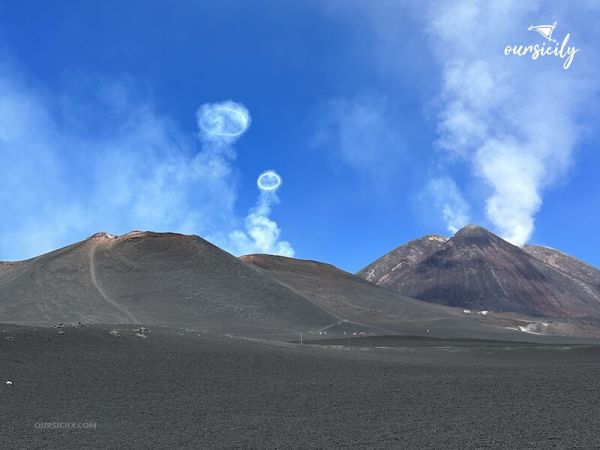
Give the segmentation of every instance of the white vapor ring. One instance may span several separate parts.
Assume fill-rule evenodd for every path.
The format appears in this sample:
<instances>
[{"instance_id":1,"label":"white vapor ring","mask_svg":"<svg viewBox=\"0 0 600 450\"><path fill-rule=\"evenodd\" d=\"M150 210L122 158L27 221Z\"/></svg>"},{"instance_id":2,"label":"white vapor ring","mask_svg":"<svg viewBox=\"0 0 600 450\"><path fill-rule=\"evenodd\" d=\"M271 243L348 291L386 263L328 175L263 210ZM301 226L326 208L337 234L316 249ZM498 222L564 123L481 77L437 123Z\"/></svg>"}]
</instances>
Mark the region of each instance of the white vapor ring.
<instances>
[{"instance_id":1,"label":"white vapor ring","mask_svg":"<svg viewBox=\"0 0 600 450\"><path fill-rule=\"evenodd\" d=\"M264 191L272 191L276 190L281 186L282 180L280 176L274 170L269 170L264 172L259 176L257 180L257 184L260 189Z\"/></svg>"},{"instance_id":2,"label":"white vapor ring","mask_svg":"<svg viewBox=\"0 0 600 450\"><path fill-rule=\"evenodd\" d=\"M222 106L208 109L202 115L199 122L201 127L206 133L218 136L234 137L239 136L245 132L248 126L248 116L241 111L230 107ZM227 128L233 128L231 131Z\"/></svg>"}]
</instances>

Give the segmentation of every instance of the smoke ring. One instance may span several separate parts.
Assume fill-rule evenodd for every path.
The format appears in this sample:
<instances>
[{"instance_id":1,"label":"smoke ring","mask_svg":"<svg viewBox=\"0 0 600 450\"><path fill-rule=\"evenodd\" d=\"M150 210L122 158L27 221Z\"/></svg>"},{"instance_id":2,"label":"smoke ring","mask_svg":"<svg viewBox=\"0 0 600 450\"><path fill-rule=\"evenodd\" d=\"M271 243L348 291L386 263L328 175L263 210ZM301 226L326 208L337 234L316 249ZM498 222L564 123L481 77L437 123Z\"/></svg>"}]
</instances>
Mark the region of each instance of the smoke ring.
<instances>
[{"instance_id":1,"label":"smoke ring","mask_svg":"<svg viewBox=\"0 0 600 450\"><path fill-rule=\"evenodd\" d=\"M265 191L274 191L278 189L282 184L282 180L279 174L273 170L268 170L259 175L257 181L257 185L260 190Z\"/></svg>"},{"instance_id":2,"label":"smoke ring","mask_svg":"<svg viewBox=\"0 0 600 450\"><path fill-rule=\"evenodd\" d=\"M238 137L247 130L249 122L249 117L242 110L227 106L217 106L210 108L206 108L200 117L199 124L203 131L210 135L228 137Z\"/></svg>"}]
</instances>

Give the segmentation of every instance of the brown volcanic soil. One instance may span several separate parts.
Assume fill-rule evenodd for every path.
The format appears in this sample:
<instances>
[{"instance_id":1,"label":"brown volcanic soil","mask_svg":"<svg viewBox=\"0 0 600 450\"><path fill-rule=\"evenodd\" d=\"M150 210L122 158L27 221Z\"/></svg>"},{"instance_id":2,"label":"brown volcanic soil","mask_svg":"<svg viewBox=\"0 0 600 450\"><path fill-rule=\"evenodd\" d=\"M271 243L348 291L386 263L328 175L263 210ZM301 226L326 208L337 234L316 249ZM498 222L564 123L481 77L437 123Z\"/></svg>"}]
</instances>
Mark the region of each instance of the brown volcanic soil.
<instances>
[{"instance_id":1,"label":"brown volcanic soil","mask_svg":"<svg viewBox=\"0 0 600 450\"><path fill-rule=\"evenodd\" d=\"M119 339L109 334L111 327L67 328L63 336L53 330L0 325L7 332L0 334L0 430L3 448L429 448L598 448L600 444L599 388L600 346L511 344L495 342L406 338L349 339L350 348L279 344L190 334L178 335L176 330L151 329L143 339L130 330L122 331ZM37 430L35 424L42 421L73 422L96 422L96 429Z\"/></svg>"},{"instance_id":2,"label":"brown volcanic soil","mask_svg":"<svg viewBox=\"0 0 600 450\"><path fill-rule=\"evenodd\" d=\"M600 292L578 278L554 267L503 240L481 227L467 226L445 242L440 241L437 249L432 253L429 245L412 260L406 260L398 275L392 268L389 277L379 276L382 285L414 298L447 305L495 311L510 311L533 316L552 317L600 317ZM364 278L379 269L377 261L360 272ZM383 266L389 266L384 258Z\"/></svg>"},{"instance_id":3,"label":"brown volcanic soil","mask_svg":"<svg viewBox=\"0 0 600 450\"><path fill-rule=\"evenodd\" d=\"M319 303L323 307L334 314L359 322L379 323L386 320L390 326L399 321L415 319L453 318L464 315L453 309L431 304L406 297L376 285L347 272L343 271L332 265L314 261L270 255L258 254L239 257L242 261L260 268L266 273L296 292Z\"/></svg>"},{"instance_id":4,"label":"brown volcanic soil","mask_svg":"<svg viewBox=\"0 0 600 450\"><path fill-rule=\"evenodd\" d=\"M133 232L117 238L100 233L87 240L33 259L5 265L0 272L0 321L16 323L42 323L86 321L97 323L140 323L181 327L207 327L235 333L240 326L245 332L280 333L325 326L336 319L319 307L217 247L198 237L167 233Z\"/></svg>"},{"instance_id":5,"label":"brown volcanic soil","mask_svg":"<svg viewBox=\"0 0 600 450\"><path fill-rule=\"evenodd\" d=\"M238 259L198 237L167 233L133 232L118 237L100 233L87 240L27 261L0 264L0 321L16 323L48 325L58 322L133 323L206 330L210 332L284 340L295 339L302 331L306 338L325 331L328 336L358 333L392 334L515 340L540 340L532 333L598 336L600 327L593 321L585 325L556 321L548 325L527 317L482 316L478 314L467 315L461 310L409 298L326 264L310 261L263 255L252 255ZM446 243L442 238L428 237L424 246L445 248L457 241L457 236ZM527 260L547 268L540 260L524 254ZM424 256L427 252L414 251L414 255ZM438 249L423 262L439 254Z\"/></svg>"},{"instance_id":6,"label":"brown volcanic soil","mask_svg":"<svg viewBox=\"0 0 600 450\"><path fill-rule=\"evenodd\" d=\"M465 315L462 309L453 308L417 300L403 296L389 289L376 285L357 276L343 271L331 265L318 262L270 255L245 255L240 259L259 268L285 286L314 302L337 317L349 320L350 324L344 324L346 331L355 331L351 324L361 324L378 334L393 333L408 335L446 337L467 337L487 339L531 339L533 336L505 329L527 323L515 318L498 320L495 315L483 317L477 314ZM567 329L565 334L579 334L577 329ZM327 329L340 334L340 325Z\"/></svg>"},{"instance_id":7,"label":"brown volcanic soil","mask_svg":"<svg viewBox=\"0 0 600 450\"><path fill-rule=\"evenodd\" d=\"M210 332L284 340L293 339L301 333L326 331L328 335L358 332L393 333L454 337L522 339L520 332L506 329L510 324L494 322L493 318L467 317L459 310L407 298L326 264L278 257L258 256L238 259L198 237L167 233L133 232L118 237L100 233L87 240L33 259L4 265L0 272L0 321L16 323L48 325L58 322L133 323L205 330Z\"/></svg>"}]
</instances>

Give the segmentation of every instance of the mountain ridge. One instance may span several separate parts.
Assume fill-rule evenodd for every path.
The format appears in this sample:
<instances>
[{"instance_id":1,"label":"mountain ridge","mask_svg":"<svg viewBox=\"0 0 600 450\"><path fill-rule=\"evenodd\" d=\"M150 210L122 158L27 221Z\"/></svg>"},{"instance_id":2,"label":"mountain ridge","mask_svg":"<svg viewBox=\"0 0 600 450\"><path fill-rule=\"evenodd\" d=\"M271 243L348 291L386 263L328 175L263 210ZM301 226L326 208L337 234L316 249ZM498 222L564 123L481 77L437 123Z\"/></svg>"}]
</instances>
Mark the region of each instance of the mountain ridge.
<instances>
[{"instance_id":1,"label":"mountain ridge","mask_svg":"<svg viewBox=\"0 0 600 450\"><path fill-rule=\"evenodd\" d=\"M587 273L581 267L589 268L588 278L595 274L593 267L561 253L564 271L513 245L480 226L468 225L446 240L441 239L432 246L426 236L399 247L359 271L358 275L366 279L373 274L378 273L377 283L414 298L448 305L497 311L509 311L536 316L549 317L600 317L600 291L581 279L583 275L576 276L568 272L567 261L577 261L580 273ZM528 249L534 254L540 250ZM408 255L418 255L411 259Z\"/></svg>"},{"instance_id":2,"label":"mountain ridge","mask_svg":"<svg viewBox=\"0 0 600 450\"><path fill-rule=\"evenodd\" d=\"M82 320L97 323L140 323L183 327L233 322L269 328L294 329L329 323L333 320L327 313L300 296L202 238L171 233L141 232L137 231L116 237L98 233L83 241L37 257L11 264L0 271L0 321L17 323L68 322Z\"/></svg>"},{"instance_id":3,"label":"mountain ridge","mask_svg":"<svg viewBox=\"0 0 600 450\"><path fill-rule=\"evenodd\" d=\"M85 240L27 260L0 264L0 322L47 325L58 322L130 323L181 328L192 328L245 336L295 336L299 331L368 332L445 337L469 337L489 339L519 339L519 335L555 330L559 333L596 335L595 321L588 324L572 322L570 318L596 317L598 303L594 288L583 280L586 276L595 281L596 271L582 262L577 263L577 278L552 267L538 258L544 258L565 270L570 260L564 254L552 253L534 257L480 227L469 227L449 239L433 234L414 240L385 254L386 267L378 267L376 261L366 268L379 276L380 285L365 279L366 270L356 276L330 264L272 255L247 255L237 258L198 236L135 230L119 236L99 231ZM448 289L440 280L461 281L465 267L474 278L490 275L492 280L473 287L471 302L439 301L438 293L460 292L460 283ZM550 302L530 301L525 294L519 301L510 300L518 283L495 283L506 277L506 272L520 279L532 279L538 284L520 293L547 296ZM434 298L419 298L407 289L398 290L396 284L408 280L416 287L429 289ZM503 295L499 303L490 305L481 301L481 295L487 296L486 287ZM550 328L534 316L570 319L553 321ZM565 296L576 296L575 308L565 302ZM498 255L496 267L486 259L491 254ZM549 287L558 289L562 296L554 298ZM498 311L493 315L482 315L483 310ZM393 272L388 278L385 270L387 266Z\"/></svg>"}]
</instances>

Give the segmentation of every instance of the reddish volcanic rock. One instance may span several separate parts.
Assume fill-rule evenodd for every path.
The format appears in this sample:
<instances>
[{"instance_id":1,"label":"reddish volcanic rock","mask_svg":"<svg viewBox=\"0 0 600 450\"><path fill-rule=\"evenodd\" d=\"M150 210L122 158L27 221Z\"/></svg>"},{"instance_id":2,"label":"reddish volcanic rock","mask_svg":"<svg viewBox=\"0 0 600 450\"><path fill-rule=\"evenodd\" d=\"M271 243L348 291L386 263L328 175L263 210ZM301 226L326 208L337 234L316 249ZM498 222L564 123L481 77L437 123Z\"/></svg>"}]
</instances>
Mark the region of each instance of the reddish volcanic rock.
<instances>
[{"instance_id":1,"label":"reddish volcanic rock","mask_svg":"<svg viewBox=\"0 0 600 450\"><path fill-rule=\"evenodd\" d=\"M376 261L358 273L368 280L370 274L376 274L374 281L408 296L440 304L495 311L511 311L525 314L549 317L600 317L600 291L588 282L594 279L586 265L563 254L553 260L554 264L547 263L550 258L535 257L522 249L511 244L481 227L469 225L458 232L451 238L438 244L436 250L426 238L411 242L393 251L394 255L419 255L414 258L405 257L398 260L399 268L391 267L389 254Z\"/></svg>"}]
</instances>

